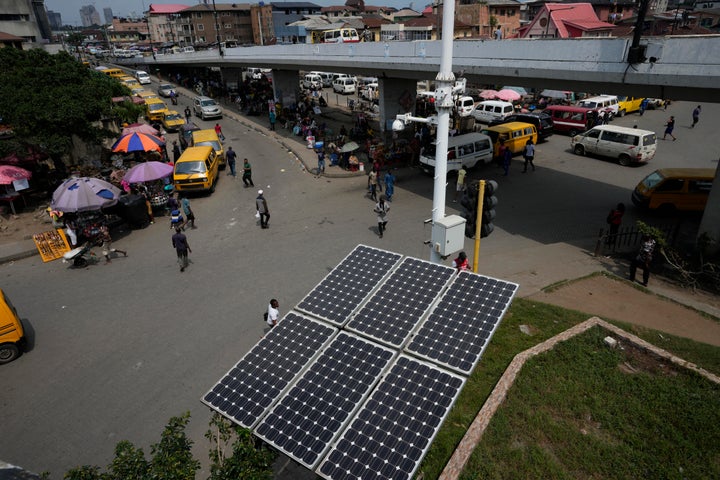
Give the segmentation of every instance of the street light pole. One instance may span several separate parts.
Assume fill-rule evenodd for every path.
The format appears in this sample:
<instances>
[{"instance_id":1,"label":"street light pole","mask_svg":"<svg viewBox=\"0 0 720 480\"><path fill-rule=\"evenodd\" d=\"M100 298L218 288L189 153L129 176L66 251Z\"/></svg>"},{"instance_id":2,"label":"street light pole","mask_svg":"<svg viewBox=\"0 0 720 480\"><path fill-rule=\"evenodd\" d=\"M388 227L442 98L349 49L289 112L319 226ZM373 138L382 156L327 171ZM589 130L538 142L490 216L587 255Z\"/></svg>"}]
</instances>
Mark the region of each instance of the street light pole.
<instances>
[{"instance_id":1,"label":"street light pole","mask_svg":"<svg viewBox=\"0 0 720 480\"><path fill-rule=\"evenodd\" d=\"M432 216L433 225L445 217L446 188L447 178L447 155L450 117L453 107L452 91L455 78L452 71L453 53L454 21L455 2L452 0L443 2L443 10L441 48L440 69L436 79L435 102L437 114L436 148ZM442 259L439 252L432 248L430 260L435 263L441 263Z\"/></svg>"}]
</instances>

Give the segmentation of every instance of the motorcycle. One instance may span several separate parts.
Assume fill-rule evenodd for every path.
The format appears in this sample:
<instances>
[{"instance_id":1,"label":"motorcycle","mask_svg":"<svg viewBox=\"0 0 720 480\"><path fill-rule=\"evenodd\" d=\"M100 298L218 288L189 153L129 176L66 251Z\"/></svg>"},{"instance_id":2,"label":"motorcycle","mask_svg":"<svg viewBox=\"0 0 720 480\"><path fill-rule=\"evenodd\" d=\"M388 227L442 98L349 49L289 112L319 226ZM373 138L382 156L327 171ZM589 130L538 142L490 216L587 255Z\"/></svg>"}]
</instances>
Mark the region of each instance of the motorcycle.
<instances>
[{"instance_id":1,"label":"motorcycle","mask_svg":"<svg viewBox=\"0 0 720 480\"><path fill-rule=\"evenodd\" d=\"M89 263L97 261L97 257L92 250L93 246L95 246L95 242L89 239L84 245L71 250L67 252L63 255L63 260L66 262L72 262L72 268L83 268L89 265Z\"/></svg>"}]
</instances>

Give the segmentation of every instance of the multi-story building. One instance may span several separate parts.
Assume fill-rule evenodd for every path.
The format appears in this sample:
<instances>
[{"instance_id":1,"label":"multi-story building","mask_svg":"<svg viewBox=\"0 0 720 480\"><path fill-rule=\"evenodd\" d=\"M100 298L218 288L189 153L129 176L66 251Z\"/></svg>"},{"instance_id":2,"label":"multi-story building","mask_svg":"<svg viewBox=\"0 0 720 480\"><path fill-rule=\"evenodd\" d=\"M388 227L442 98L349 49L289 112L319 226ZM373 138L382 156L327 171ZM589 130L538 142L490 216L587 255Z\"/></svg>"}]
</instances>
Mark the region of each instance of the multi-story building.
<instances>
[{"instance_id":1,"label":"multi-story building","mask_svg":"<svg viewBox=\"0 0 720 480\"><path fill-rule=\"evenodd\" d=\"M96 9L94 5L87 5L80 8L79 12L82 26L86 27L93 25L101 25L101 21L99 13Z\"/></svg>"},{"instance_id":2,"label":"multi-story building","mask_svg":"<svg viewBox=\"0 0 720 480\"><path fill-rule=\"evenodd\" d=\"M321 15L321 7L313 3L305 2L274 2L270 4L272 8L272 19L274 27L274 36L278 42L297 42L299 37L304 37L306 34L304 30L297 26L290 26L290 24L303 20L306 16L313 15Z\"/></svg>"},{"instance_id":3,"label":"multi-story building","mask_svg":"<svg viewBox=\"0 0 720 480\"><path fill-rule=\"evenodd\" d=\"M44 0L4 0L2 3L2 14L0 17L0 31L14 37L22 38L27 45L22 46L29 48L38 46L38 44L50 42L51 34L51 29L45 8Z\"/></svg>"},{"instance_id":4,"label":"multi-story building","mask_svg":"<svg viewBox=\"0 0 720 480\"><path fill-rule=\"evenodd\" d=\"M107 7L103 9L103 13L106 26L107 25L111 24L113 21L113 13L111 8Z\"/></svg>"}]
</instances>

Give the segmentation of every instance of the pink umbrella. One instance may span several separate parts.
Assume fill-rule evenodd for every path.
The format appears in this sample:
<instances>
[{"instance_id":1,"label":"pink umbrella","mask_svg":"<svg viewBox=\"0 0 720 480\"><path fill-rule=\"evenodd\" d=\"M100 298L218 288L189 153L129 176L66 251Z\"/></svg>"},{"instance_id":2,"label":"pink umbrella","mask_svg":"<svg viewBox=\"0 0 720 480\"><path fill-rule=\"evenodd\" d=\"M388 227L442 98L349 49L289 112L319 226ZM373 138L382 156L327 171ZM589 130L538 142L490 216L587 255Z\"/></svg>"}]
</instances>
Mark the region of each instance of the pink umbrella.
<instances>
[{"instance_id":1,"label":"pink umbrella","mask_svg":"<svg viewBox=\"0 0 720 480\"><path fill-rule=\"evenodd\" d=\"M515 90L507 89L501 89L497 94L497 98L501 100L510 102L515 101L520 99L521 97L520 93L516 92Z\"/></svg>"},{"instance_id":2,"label":"pink umbrella","mask_svg":"<svg viewBox=\"0 0 720 480\"><path fill-rule=\"evenodd\" d=\"M25 169L12 165L0 165L0 185L8 185L12 184L15 180L22 180L31 178L32 174L31 172Z\"/></svg>"},{"instance_id":3,"label":"pink umbrella","mask_svg":"<svg viewBox=\"0 0 720 480\"><path fill-rule=\"evenodd\" d=\"M121 132L121 136L125 136L132 133L140 133L158 136L159 134L158 130L147 124L141 123L135 123L125 126Z\"/></svg>"},{"instance_id":4,"label":"pink umbrella","mask_svg":"<svg viewBox=\"0 0 720 480\"><path fill-rule=\"evenodd\" d=\"M480 97L486 100L488 100L496 98L498 93L496 90L489 89L487 90L482 90L479 94Z\"/></svg>"}]
</instances>

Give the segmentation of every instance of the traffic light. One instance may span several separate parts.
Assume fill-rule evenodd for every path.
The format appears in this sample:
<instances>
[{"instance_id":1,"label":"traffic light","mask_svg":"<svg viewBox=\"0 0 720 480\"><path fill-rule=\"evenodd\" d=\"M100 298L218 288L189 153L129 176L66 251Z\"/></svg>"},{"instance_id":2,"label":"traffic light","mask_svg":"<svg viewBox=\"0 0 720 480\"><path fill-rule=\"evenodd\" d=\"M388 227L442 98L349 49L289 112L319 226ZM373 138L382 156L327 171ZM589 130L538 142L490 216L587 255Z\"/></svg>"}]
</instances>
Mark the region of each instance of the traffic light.
<instances>
[{"instance_id":1,"label":"traffic light","mask_svg":"<svg viewBox=\"0 0 720 480\"><path fill-rule=\"evenodd\" d=\"M481 233L481 238L489 236L494 230L494 226L493 222L496 216L495 208L498 204L498 200L495 194L498 188L498 185L496 181L491 180L484 182L484 192L482 204Z\"/></svg>"},{"instance_id":2,"label":"traffic light","mask_svg":"<svg viewBox=\"0 0 720 480\"><path fill-rule=\"evenodd\" d=\"M465 235L469 238L475 237L477 216L478 200L478 187L477 183L469 183L461 199L461 205L464 211L463 212L462 217L466 219L465 230Z\"/></svg>"}]
</instances>

